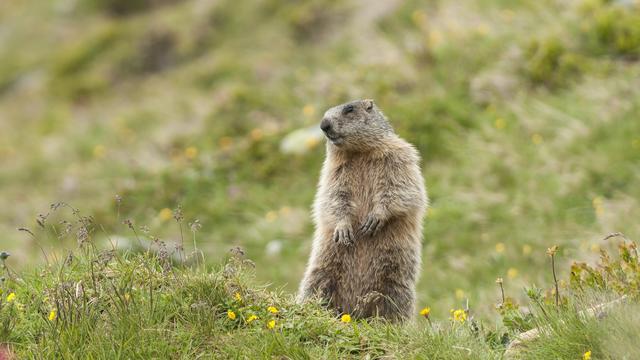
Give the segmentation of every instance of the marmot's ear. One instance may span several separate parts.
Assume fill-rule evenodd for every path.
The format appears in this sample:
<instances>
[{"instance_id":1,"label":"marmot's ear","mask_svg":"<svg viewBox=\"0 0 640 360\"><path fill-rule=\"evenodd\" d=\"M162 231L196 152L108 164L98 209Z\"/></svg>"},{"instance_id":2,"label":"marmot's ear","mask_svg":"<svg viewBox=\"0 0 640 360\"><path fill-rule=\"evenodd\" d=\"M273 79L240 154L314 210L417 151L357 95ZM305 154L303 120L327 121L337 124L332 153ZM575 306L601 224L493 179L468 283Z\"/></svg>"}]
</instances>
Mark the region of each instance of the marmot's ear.
<instances>
[{"instance_id":1,"label":"marmot's ear","mask_svg":"<svg viewBox=\"0 0 640 360\"><path fill-rule=\"evenodd\" d=\"M364 100L365 109L368 111L372 110L374 105L374 101L371 99L368 99Z\"/></svg>"}]
</instances>

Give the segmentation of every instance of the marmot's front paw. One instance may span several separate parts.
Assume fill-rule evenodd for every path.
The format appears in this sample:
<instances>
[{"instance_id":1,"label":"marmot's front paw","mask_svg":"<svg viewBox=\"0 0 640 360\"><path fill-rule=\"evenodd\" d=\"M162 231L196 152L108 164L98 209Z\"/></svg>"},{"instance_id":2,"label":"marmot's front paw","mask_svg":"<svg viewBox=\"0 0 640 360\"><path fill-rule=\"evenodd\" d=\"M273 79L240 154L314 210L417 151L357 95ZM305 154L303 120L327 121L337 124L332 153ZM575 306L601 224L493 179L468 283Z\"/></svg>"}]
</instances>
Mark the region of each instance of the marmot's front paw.
<instances>
[{"instance_id":1,"label":"marmot's front paw","mask_svg":"<svg viewBox=\"0 0 640 360\"><path fill-rule=\"evenodd\" d=\"M347 246L352 244L354 240L353 232L350 226L338 226L335 230L333 236L333 240L338 243L343 245L347 245Z\"/></svg>"},{"instance_id":2,"label":"marmot's front paw","mask_svg":"<svg viewBox=\"0 0 640 360\"><path fill-rule=\"evenodd\" d=\"M372 236L376 235L383 225L384 221L378 217L373 215L369 215L360 228L359 232L367 236Z\"/></svg>"}]
</instances>

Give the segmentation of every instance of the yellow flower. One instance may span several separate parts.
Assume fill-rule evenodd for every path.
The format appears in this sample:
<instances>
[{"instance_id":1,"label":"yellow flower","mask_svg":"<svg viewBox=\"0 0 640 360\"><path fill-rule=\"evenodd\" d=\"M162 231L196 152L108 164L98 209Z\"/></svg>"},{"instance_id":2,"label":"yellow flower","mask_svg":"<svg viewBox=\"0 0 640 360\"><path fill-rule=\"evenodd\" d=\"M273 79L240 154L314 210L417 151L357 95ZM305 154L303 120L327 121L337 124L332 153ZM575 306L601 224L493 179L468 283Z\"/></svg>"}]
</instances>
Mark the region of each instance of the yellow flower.
<instances>
[{"instance_id":1,"label":"yellow flower","mask_svg":"<svg viewBox=\"0 0 640 360\"><path fill-rule=\"evenodd\" d=\"M269 306L267 309L270 313L277 314L279 311L276 307L272 306Z\"/></svg>"},{"instance_id":2,"label":"yellow flower","mask_svg":"<svg viewBox=\"0 0 640 360\"><path fill-rule=\"evenodd\" d=\"M452 320L455 321L462 323L466 321L467 317L465 310L461 309L453 310L453 309L450 311L452 316Z\"/></svg>"},{"instance_id":3,"label":"yellow flower","mask_svg":"<svg viewBox=\"0 0 640 360\"><path fill-rule=\"evenodd\" d=\"M420 315L425 316L423 317L428 318L431 310L430 307L425 307L420 311Z\"/></svg>"},{"instance_id":4,"label":"yellow flower","mask_svg":"<svg viewBox=\"0 0 640 360\"><path fill-rule=\"evenodd\" d=\"M498 129L504 129L506 126L506 122L505 120L501 118L497 118L495 121L494 126Z\"/></svg>"},{"instance_id":5,"label":"yellow flower","mask_svg":"<svg viewBox=\"0 0 640 360\"><path fill-rule=\"evenodd\" d=\"M222 137L219 141L219 147L223 150L227 150L231 148L233 144L233 139L230 137Z\"/></svg>"},{"instance_id":6,"label":"yellow flower","mask_svg":"<svg viewBox=\"0 0 640 360\"><path fill-rule=\"evenodd\" d=\"M305 116L310 117L315 114L315 109L313 105L308 104L303 107L303 112Z\"/></svg>"},{"instance_id":7,"label":"yellow flower","mask_svg":"<svg viewBox=\"0 0 640 360\"><path fill-rule=\"evenodd\" d=\"M104 146L102 145L96 145L93 149L93 154L95 158L102 158L105 156L106 152L106 150Z\"/></svg>"},{"instance_id":8,"label":"yellow flower","mask_svg":"<svg viewBox=\"0 0 640 360\"><path fill-rule=\"evenodd\" d=\"M465 296L465 292L461 289L456 289L455 291L455 295L458 300L462 300Z\"/></svg>"},{"instance_id":9,"label":"yellow flower","mask_svg":"<svg viewBox=\"0 0 640 360\"><path fill-rule=\"evenodd\" d=\"M243 301L242 300L242 298L239 292L236 292L234 295L235 300L239 302Z\"/></svg>"},{"instance_id":10,"label":"yellow flower","mask_svg":"<svg viewBox=\"0 0 640 360\"><path fill-rule=\"evenodd\" d=\"M250 323L253 322L253 321L258 319L258 317L256 315L252 315L250 316L246 319L246 323Z\"/></svg>"},{"instance_id":11,"label":"yellow flower","mask_svg":"<svg viewBox=\"0 0 640 360\"><path fill-rule=\"evenodd\" d=\"M343 314L341 317L341 322L346 323L352 322L351 321L351 316L348 314Z\"/></svg>"},{"instance_id":12,"label":"yellow flower","mask_svg":"<svg viewBox=\"0 0 640 360\"><path fill-rule=\"evenodd\" d=\"M543 139L541 135L537 133L534 133L531 138L533 143L533 144L538 145L542 143Z\"/></svg>"},{"instance_id":13,"label":"yellow flower","mask_svg":"<svg viewBox=\"0 0 640 360\"><path fill-rule=\"evenodd\" d=\"M506 248L504 243L497 243L495 246L495 251L500 254L504 253L504 252Z\"/></svg>"},{"instance_id":14,"label":"yellow flower","mask_svg":"<svg viewBox=\"0 0 640 360\"><path fill-rule=\"evenodd\" d=\"M265 216L267 222L274 222L278 217L278 216L277 212L273 211L269 211Z\"/></svg>"},{"instance_id":15,"label":"yellow flower","mask_svg":"<svg viewBox=\"0 0 640 360\"><path fill-rule=\"evenodd\" d=\"M267 327L270 329L274 329L276 325L276 321L275 320L271 320L267 323Z\"/></svg>"},{"instance_id":16,"label":"yellow flower","mask_svg":"<svg viewBox=\"0 0 640 360\"><path fill-rule=\"evenodd\" d=\"M518 270L515 268L509 268L507 272L507 275L509 279L514 279L518 274Z\"/></svg>"},{"instance_id":17,"label":"yellow flower","mask_svg":"<svg viewBox=\"0 0 640 360\"><path fill-rule=\"evenodd\" d=\"M263 136L263 132L261 129L257 128L255 129L254 129L250 132L250 136L252 140L256 141L260 140Z\"/></svg>"},{"instance_id":18,"label":"yellow flower","mask_svg":"<svg viewBox=\"0 0 640 360\"><path fill-rule=\"evenodd\" d=\"M582 359L585 360L591 360L591 352L590 350L586 352L583 355Z\"/></svg>"},{"instance_id":19,"label":"yellow flower","mask_svg":"<svg viewBox=\"0 0 640 360\"><path fill-rule=\"evenodd\" d=\"M235 320L236 318L236 314L232 310L228 310L227 313L228 318L232 320Z\"/></svg>"},{"instance_id":20,"label":"yellow flower","mask_svg":"<svg viewBox=\"0 0 640 360\"><path fill-rule=\"evenodd\" d=\"M170 220L173 216L172 210L168 208L164 208L159 212L159 216L162 221L166 221Z\"/></svg>"},{"instance_id":21,"label":"yellow flower","mask_svg":"<svg viewBox=\"0 0 640 360\"><path fill-rule=\"evenodd\" d=\"M57 317L56 311L55 310L51 310L48 317L49 321L54 321Z\"/></svg>"},{"instance_id":22,"label":"yellow flower","mask_svg":"<svg viewBox=\"0 0 640 360\"><path fill-rule=\"evenodd\" d=\"M187 147L184 152L187 159L195 159L198 154L198 150L196 147L190 146L191 147Z\"/></svg>"},{"instance_id":23,"label":"yellow flower","mask_svg":"<svg viewBox=\"0 0 640 360\"><path fill-rule=\"evenodd\" d=\"M15 300L16 296L17 295L13 292L11 292L6 298L6 302L9 303L13 302Z\"/></svg>"}]
</instances>

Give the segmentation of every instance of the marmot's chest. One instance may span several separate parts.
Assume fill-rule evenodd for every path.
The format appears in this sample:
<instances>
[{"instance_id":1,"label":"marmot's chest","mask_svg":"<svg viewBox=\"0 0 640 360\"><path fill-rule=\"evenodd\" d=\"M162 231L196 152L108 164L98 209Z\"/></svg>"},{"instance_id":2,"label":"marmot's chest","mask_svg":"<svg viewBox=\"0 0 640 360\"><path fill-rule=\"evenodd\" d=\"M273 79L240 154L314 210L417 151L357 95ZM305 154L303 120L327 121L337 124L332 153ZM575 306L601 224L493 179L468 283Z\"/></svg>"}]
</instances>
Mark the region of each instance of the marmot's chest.
<instances>
[{"instance_id":1,"label":"marmot's chest","mask_svg":"<svg viewBox=\"0 0 640 360\"><path fill-rule=\"evenodd\" d=\"M331 171L332 182L342 189L346 190L352 201L358 205L365 206L372 201L381 179L385 176L384 171L383 164L375 159L356 159L339 164Z\"/></svg>"}]
</instances>

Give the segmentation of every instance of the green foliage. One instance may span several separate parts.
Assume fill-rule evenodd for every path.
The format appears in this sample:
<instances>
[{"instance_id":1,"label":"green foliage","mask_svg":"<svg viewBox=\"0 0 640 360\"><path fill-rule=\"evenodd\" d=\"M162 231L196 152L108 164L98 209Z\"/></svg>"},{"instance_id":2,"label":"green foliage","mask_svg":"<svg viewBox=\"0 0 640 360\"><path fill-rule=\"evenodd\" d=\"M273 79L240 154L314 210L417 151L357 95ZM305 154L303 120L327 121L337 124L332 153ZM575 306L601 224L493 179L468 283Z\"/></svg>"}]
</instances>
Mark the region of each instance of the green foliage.
<instances>
[{"instance_id":1,"label":"green foliage","mask_svg":"<svg viewBox=\"0 0 640 360\"><path fill-rule=\"evenodd\" d=\"M640 6L636 4L629 4L626 6L619 4L610 3L608 4L599 4L585 5L584 13L586 17L581 24L582 36L585 49L597 55L608 55L617 56L630 59L637 59L640 55Z\"/></svg>"},{"instance_id":2,"label":"green foliage","mask_svg":"<svg viewBox=\"0 0 640 360\"><path fill-rule=\"evenodd\" d=\"M545 85L549 87L555 87L568 84L567 82L574 79L580 74L581 68L581 61L578 55L569 51L563 43L558 38L552 37L544 39L538 39L531 41L525 50L524 57L523 71L527 79L534 84Z\"/></svg>"}]
</instances>

